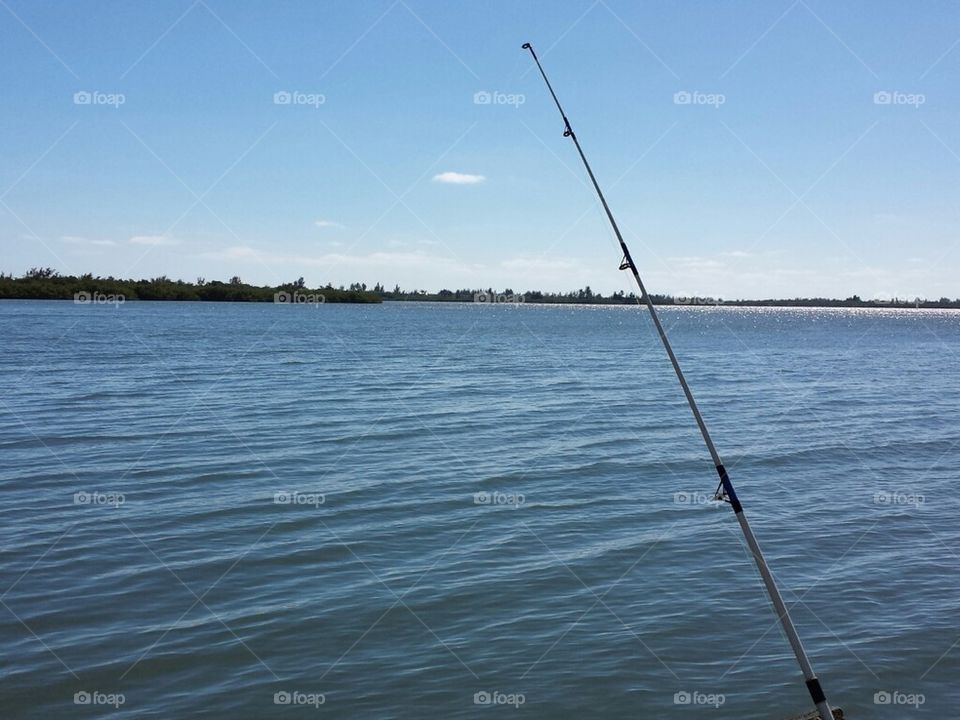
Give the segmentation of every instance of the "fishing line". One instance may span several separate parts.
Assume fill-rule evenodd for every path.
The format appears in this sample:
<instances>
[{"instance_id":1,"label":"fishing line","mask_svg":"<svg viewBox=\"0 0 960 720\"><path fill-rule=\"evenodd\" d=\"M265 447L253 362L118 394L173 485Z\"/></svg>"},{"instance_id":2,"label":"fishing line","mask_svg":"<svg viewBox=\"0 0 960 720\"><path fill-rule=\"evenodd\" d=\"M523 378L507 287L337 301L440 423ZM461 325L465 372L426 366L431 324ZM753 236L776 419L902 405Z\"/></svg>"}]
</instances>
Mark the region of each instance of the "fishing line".
<instances>
[{"instance_id":1,"label":"fishing line","mask_svg":"<svg viewBox=\"0 0 960 720\"><path fill-rule=\"evenodd\" d=\"M735 514L782 627L804 676L807 688L822 720L834 720L834 716L793 623L781 594L745 514L741 503L711 437L657 312L634 263L629 249L576 135L542 66L531 44L526 42L521 48L529 50L564 123L563 136L572 140L618 242L623 256L618 269L630 271L640 292L640 300L645 303L663 346L666 351L719 477L719 483L715 499L729 503Z\"/></svg>"}]
</instances>

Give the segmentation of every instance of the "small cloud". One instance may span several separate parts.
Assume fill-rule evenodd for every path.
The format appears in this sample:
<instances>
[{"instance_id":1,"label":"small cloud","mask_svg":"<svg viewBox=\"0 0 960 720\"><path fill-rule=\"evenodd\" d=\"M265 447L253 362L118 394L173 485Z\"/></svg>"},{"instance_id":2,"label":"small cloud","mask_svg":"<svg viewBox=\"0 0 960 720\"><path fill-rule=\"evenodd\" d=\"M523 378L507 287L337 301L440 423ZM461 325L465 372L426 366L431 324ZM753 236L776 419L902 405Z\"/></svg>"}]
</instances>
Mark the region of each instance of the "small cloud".
<instances>
[{"instance_id":1,"label":"small cloud","mask_svg":"<svg viewBox=\"0 0 960 720\"><path fill-rule=\"evenodd\" d=\"M65 235L60 237L60 241L68 244L102 246L112 246L116 244L113 240L91 240L87 238L78 236Z\"/></svg>"},{"instance_id":2,"label":"small cloud","mask_svg":"<svg viewBox=\"0 0 960 720\"><path fill-rule=\"evenodd\" d=\"M364 255L348 255L340 253L327 253L320 255L307 255L271 252L262 250L246 245L235 245L218 250L199 253L197 257L238 260L252 260L269 264L278 263L289 263L299 266L316 266L321 267L331 264L344 264L362 269L371 266L387 268L403 267L418 268L451 268L468 274L476 272L481 266L462 264L452 258L416 252L395 252L379 251Z\"/></svg>"},{"instance_id":3,"label":"small cloud","mask_svg":"<svg viewBox=\"0 0 960 720\"><path fill-rule=\"evenodd\" d=\"M741 258L753 257L753 253L745 251L739 250L733 250L722 254L730 257Z\"/></svg>"},{"instance_id":4,"label":"small cloud","mask_svg":"<svg viewBox=\"0 0 960 720\"><path fill-rule=\"evenodd\" d=\"M222 256L228 258L234 259L257 258L261 256L261 253L257 249L250 246L231 246L224 251Z\"/></svg>"},{"instance_id":5,"label":"small cloud","mask_svg":"<svg viewBox=\"0 0 960 720\"><path fill-rule=\"evenodd\" d=\"M582 266L582 262L572 258L547 258L539 257L535 258L523 256L500 261L500 266L508 271L542 273L556 271L573 271Z\"/></svg>"},{"instance_id":6,"label":"small cloud","mask_svg":"<svg viewBox=\"0 0 960 720\"><path fill-rule=\"evenodd\" d=\"M434 182L438 182L448 184L475 184L483 182L486 178L482 175L460 173L448 171L436 175L432 178Z\"/></svg>"},{"instance_id":7,"label":"small cloud","mask_svg":"<svg viewBox=\"0 0 960 720\"><path fill-rule=\"evenodd\" d=\"M315 226L319 228L328 228L345 229L345 226L343 224L333 221L321 219L315 221Z\"/></svg>"},{"instance_id":8,"label":"small cloud","mask_svg":"<svg viewBox=\"0 0 960 720\"><path fill-rule=\"evenodd\" d=\"M725 264L721 261L710 257L700 256L681 256L665 258L667 261L674 264L684 271L715 271L725 267Z\"/></svg>"},{"instance_id":9,"label":"small cloud","mask_svg":"<svg viewBox=\"0 0 960 720\"><path fill-rule=\"evenodd\" d=\"M179 240L167 236L157 235L143 235L131 237L128 242L131 244L153 246L170 246L179 244Z\"/></svg>"}]
</instances>

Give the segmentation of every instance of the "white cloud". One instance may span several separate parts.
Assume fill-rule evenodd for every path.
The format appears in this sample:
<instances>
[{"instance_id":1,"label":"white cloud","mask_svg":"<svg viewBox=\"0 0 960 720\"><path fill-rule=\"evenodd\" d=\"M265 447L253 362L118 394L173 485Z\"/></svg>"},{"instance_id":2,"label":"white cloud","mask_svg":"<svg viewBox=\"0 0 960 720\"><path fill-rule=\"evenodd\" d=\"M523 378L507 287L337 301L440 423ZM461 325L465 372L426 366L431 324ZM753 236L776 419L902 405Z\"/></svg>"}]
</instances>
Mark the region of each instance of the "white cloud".
<instances>
[{"instance_id":1,"label":"white cloud","mask_svg":"<svg viewBox=\"0 0 960 720\"><path fill-rule=\"evenodd\" d=\"M128 242L131 244L153 246L170 246L179 244L179 240L167 236L157 235L142 235L131 237Z\"/></svg>"},{"instance_id":2,"label":"white cloud","mask_svg":"<svg viewBox=\"0 0 960 720\"><path fill-rule=\"evenodd\" d=\"M486 178L482 175L472 174L468 174L448 171L436 175L432 178L434 182L438 182L448 184L475 184L483 182Z\"/></svg>"},{"instance_id":3,"label":"white cloud","mask_svg":"<svg viewBox=\"0 0 960 720\"><path fill-rule=\"evenodd\" d=\"M675 265L684 272L697 271L718 271L724 268L725 264L721 261L709 257L701 256L681 256L677 257L667 257L666 261Z\"/></svg>"},{"instance_id":4,"label":"white cloud","mask_svg":"<svg viewBox=\"0 0 960 720\"><path fill-rule=\"evenodd\" d=\"M321 228L326 228L345 229L344 225L338 222L323 219L319 219L314 222L316 227Z\"/></svg>"},{"instance_id":5,"label":"white cloud","mask_svg":"<svg viewBox=\"0 0 960 720\"><path fill-rule=\"evenodd\" d=\"M265 256L261 251L249 246L231 246L222 251L210 253L203 253L202 257L215 257L227 259L260 259Z\"/></svg>"},{"instance_id":6,"label":"white cloud","mask_svg":"<svg viewBox=\"0 0 960 720\"><path fill-rule=\"evenodd\" d=\"M583 266L584 262L573 258L542 258L517 257L500 262L501 267L509 271L534 274L541 273L573 271Z\"/></svg>"},{"instance_id":7,"label":"white cloud","mask_svg":"<svg viewBox=\"0 0 960 720\"><path fill-rule=\"evenodd\" d=\"M199 257L233 260L249 260L270 265L287 264L294 266L304 266L324 268L341 265L353 269L362 269L373 268L383 270L399 268L426 270L446 270L468 276L479 269L480 265L464 264L450 257L417 252L389 252L379 251L361 255L354 255L332 252L316 255L278 253L266 251L250 246L232 246L219 251L202 253Z\"/></svg>"},{"instance_id":8,"label":"white cloud","mask_svg":"<svg viewBox=\"0 0 960 720\"><path fill-rule=\"evenodd\" d=\"M112 246L116 244L114 241L105 239L95 240L91 240L87 238L78 236L65 235L60 237L60 241L68 244L83 245L106 246Z\"/></svg>"},{"instance_id":9,"label":"white cloud","mask_svg":"<svg viewBox=\"0 0 960 720\"><path fill-rule=\"evenodd\" d=\"M484 286L521 288L536 290L546 290L590 286L596 287L602 278L610 278L609 262L605 265L597 258L590 259L575 257L537 257L523 255L505 259L499 262L497 269L485 275L482 282Z\"/></svg>"}]
</instances>

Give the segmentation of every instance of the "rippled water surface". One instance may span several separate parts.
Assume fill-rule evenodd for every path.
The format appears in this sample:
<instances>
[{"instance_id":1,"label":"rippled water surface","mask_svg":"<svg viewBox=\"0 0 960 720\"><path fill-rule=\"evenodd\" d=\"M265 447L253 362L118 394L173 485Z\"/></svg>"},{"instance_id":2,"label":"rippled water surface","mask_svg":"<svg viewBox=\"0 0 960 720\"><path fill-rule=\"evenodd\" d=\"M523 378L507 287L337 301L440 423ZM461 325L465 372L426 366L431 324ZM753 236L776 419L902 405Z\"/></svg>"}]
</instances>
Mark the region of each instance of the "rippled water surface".
<instances>
[{"instance_id":1,"label":"rippled water surface","mask_svg":"<svg viewBox=\"0 0 960 720\"><path fill-rule=\"evenodd\" d=\"M0 305L0 488L0 669L0 717L459 718L487 717L784 718L807 709L809 699L728 507L710 503L716 476L649 320L638 308L410 304L299 306L129 302L119 308L7 300ZM960 312L676 308L661 310L666 326L831 700L854 718L957 718L960 696L960 531L956 483L960 457Z\"/></svg>"}]
</instances>

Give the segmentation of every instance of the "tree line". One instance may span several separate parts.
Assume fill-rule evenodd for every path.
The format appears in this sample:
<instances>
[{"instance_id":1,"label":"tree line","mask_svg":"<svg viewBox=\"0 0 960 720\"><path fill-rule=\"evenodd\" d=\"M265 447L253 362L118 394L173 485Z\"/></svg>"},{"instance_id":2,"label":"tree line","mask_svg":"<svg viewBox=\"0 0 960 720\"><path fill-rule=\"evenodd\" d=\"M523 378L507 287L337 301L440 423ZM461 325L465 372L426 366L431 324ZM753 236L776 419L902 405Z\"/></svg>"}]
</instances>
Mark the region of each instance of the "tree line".
<instances>
[{"instance_id":1,"label":"tree line","mask_svg":"<svg viewBox=\"0 0 960 720\"><path fill-rule=\"evenodd\" d=\"M378 285L378 292L384 300L408 301L506 303L595 304L636 304L641 301L635 293L619 291L606 295L592 291L590 287L561 292L525 291L517 293L509 287L501 291L492 289L443 289L434 293L423 290L402 290L398 285L391 291L385 291ZM915 298L863 299L856 295L843 299L816 297L758 300L684 296L651 293L650 297L654 305L761 307L855 307L934 308L960 308L960 299L952 299L945 297L935 300Z\"/></svg>"},{"instance_id":2,"label":"tree line","mask_svg":"<svg viewBox=\"0 0 960 720\"><path fill-rule=\"evenodd\" d=\"M510 288L500 290L477 288L447 289L431 292L422 289L404 290L398 285L388 291L380 282L371 287L364 283L353 283L348 286L307 288L303 278L275 286L260 286L244 283L238 275L225 282L200 277L191 283L162 276L139 280L96 277L89 273L79 276L61 275L52 268L32 268L19 277L0 272L0 299L74 299L82 293L122 297L126 300L226 301L231 302L318 302L378 303L384 301L419 301L442 302L584 304L611 305L636 304L641 300L632 292L617 291L608 295L595 292L589 286L564 292L547 292L536 290L517 292ZM872 299L865 300L856 295L843 299L815 297L805 298L753 300L650 294L654 305L789 307L839 307L960 308L960 299L941 298L937 300L912 298Z\"/></svg>"},{"instance_id":3,"label":"tree line","mask_svg":"<svg viewBox=\"0 0 960 720\"><path fill-rule=\"evenodd\" d=\"M261 302L296 302L299 296L318 302L378 303L382 301L378 294L358 285L348 288L328 286L308 289L303 278L275 286L260 286L244 283L238 275L225 282L200 277L191 283L162 276L141 280L96 277L89 273L80 276L62 275L51 268L32 268L20 277L0 272L0 299L72 299L96 295L122 297L126 300Z\"/></svg>"}]
</instances>

